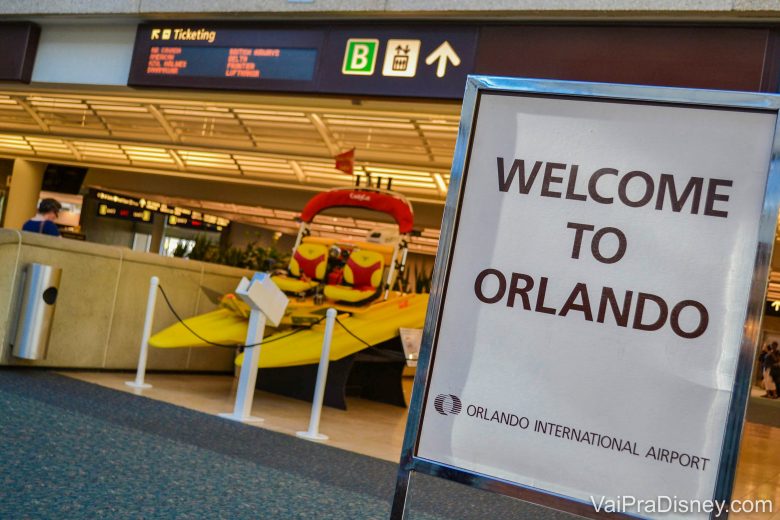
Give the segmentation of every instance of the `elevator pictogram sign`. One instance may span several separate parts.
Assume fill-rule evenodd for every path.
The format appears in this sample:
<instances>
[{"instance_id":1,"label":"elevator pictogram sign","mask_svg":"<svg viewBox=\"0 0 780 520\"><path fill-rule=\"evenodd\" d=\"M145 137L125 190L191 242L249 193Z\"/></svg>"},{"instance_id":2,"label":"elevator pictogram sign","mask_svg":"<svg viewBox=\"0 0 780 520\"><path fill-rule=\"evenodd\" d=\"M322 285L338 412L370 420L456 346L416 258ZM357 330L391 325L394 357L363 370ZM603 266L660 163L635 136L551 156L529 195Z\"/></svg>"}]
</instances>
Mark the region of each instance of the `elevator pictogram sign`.
<instances>
[{"instance_id":1,"label":"elevator pictogram sign","mask_svg":"<svg viewBox=\"0 0 780 520\"><path fill-rule=\"evenodd\" d=\"M414 77L416 74L421 44L421 40L397 39L390 39L387 43L382 72L382 76L397 77Z\"/></svg>"}]
</instances>

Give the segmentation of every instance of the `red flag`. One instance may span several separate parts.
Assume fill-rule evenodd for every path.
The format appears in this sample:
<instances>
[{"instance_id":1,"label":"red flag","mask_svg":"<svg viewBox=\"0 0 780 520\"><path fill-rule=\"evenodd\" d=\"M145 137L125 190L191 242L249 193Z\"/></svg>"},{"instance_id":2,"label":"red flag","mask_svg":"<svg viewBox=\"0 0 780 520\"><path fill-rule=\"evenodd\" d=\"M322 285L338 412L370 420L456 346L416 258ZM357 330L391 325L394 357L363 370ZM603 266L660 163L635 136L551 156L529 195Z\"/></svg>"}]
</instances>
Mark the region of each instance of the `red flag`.
<instances>
[{"instance_id":1,"label":"red flag","mask_svg":"<svg viewBox=\"0 0 780 520\"><path fill-rule=\"evenodd\" d=\"M353 175L354 171L354 166L355 148L337 155L334 157L335 161L335 168L340 170L349 175Z\"/></svg>"}]
</instances>

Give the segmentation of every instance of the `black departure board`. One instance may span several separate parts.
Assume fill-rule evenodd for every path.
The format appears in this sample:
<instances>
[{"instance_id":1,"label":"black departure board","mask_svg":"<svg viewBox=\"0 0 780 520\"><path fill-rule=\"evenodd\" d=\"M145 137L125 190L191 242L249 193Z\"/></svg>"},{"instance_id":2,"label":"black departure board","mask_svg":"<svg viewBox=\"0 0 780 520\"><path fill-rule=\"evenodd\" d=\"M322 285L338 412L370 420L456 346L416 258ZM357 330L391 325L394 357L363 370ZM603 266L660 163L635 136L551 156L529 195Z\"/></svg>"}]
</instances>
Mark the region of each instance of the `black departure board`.
<instances>
[{"instance_id":1,"label":"black departure board","mask_svg":"<svg viewBox=\"0 0 780 520\"><path fill-rule=\"evenodd\" d=\"M97 209L97 215L101 217L106 217L137 222L152 222L152 212L148 210L140 209L111 202L99 202Z\"/></svg>"},{"instance_id":2,"label":"black departure board","mask_svg":"<svg viewBox=\"0 0 780 520\"><path fill-rule=\"evenodd\" d=\"M146 73L152 75L216 78L246 78L280 80L311 81L314 74L317 54L315 49L218 47L151 47Z\"/></svg>"},{"instance_id":3,"label":"black departure board","mask_svg":"<svg viewBox=\"0 0 780 520\"><path fill-rule=\"evenodd\" d=\"M162 22L158 24L141 24L138 30L128 84L132 86L161 86L264 90L314 90L318 62L325 39L325 32L318 29L249 29L226 24L206 27L200 26L177 26Z\"/></svg>"},{"instance_id":4,"label":"black departure board","mask_svg":"<svg viewBox=\"0 0 780 520\"><path fill-rule=\"evenodd\" d=\"M181 227L192 229L218 232L225 228L223 222L218 222L216 217L206 214L202 214L194 210L191 214L177 216L173 215L169 215L166 222L168 226ZM221 217L219 220L222 221Z\"/></svg>"},{"instance_id":5,"label":"black departure board","mask_svg":"<svg viewBox=\"0 0 780 520\"><path fill-rule=\"evenodd\" d=\"M91 194L99 201L97 212L98 216L114 218L139 222L151 222L154 214L158 213L166 215L166 225L209 231L220 232L230 225L230 220L225 218L195 210L170 205L146 198L136 198L125 195L107 192L100 190L91 190Z\"/></svg>"}]
</instances>

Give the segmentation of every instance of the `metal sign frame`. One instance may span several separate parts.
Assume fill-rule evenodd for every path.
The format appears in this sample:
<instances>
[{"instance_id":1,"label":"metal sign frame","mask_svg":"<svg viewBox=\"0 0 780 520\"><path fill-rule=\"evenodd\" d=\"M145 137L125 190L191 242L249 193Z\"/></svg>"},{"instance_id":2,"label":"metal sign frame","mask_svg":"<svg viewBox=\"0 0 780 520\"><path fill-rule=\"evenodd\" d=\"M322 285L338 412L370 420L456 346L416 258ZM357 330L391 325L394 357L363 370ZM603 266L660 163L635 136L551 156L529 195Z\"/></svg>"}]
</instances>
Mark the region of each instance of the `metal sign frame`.
<instances>
[{"instance_id":1,"label":"metal sign frame","mask_svg":"<svg viewBox=\"0 0 780 520\"><path fill-rule=\"evenodd\" d=\"M438 477L545 506L591 518L602 518L606 513L597 513L590 503L541 489L531 487L416 456L428 392L432 364L436 348L451 265L480 100L482 93L594 99L707 108L774 112L776 122L760 221L754 267L735 375L713 498L728 502L733 488L737 459L750 387L755 349L759 338L772 250L774 243L780 197L780 96L770 94L576 82L484 76L469 76L467 82L436 261L431 293L404 440L390 519L397 520L404 518L408 508L408 493L412 471ZM610 513L610 517L637 518L633 515Z\"/></svg>"}]
</instances>

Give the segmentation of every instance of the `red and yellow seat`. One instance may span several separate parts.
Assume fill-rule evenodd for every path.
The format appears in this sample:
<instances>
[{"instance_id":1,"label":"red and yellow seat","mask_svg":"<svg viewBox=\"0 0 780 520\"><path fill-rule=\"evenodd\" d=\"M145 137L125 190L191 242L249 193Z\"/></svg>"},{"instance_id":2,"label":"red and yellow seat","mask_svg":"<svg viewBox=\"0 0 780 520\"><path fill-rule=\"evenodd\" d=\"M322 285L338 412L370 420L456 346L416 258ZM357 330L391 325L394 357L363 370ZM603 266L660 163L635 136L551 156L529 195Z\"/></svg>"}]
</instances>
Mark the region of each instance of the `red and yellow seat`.
<instances>
[{"instance_id":1,"label":"red and yellow seat","mask_svg":"<svg viewBox=\"0 0 780 520\"><path fill-rule=\"evenodd\" d=\"M328 247L324 244L304 242L300 244L293 254L288 267L291 276L279 275L271 278L282 291L290 293L300 293L305 292L317 286L324 278L326 273L328 260Z\"/></svg>"},{"instance_id":2,"label":"red and yellow seat","mask_svg":"<svg viewBox=\"0 0 780 520\"><path fill-rule=\"evenodd\" d=\"M330 299L352 303L359 303L377 296L383 277L385 262L385 255L377 251L354 249L350 255L344 267L343 281L348 285L327 285L324 289L324 295Z\"/></svg>"}]
</instances>

